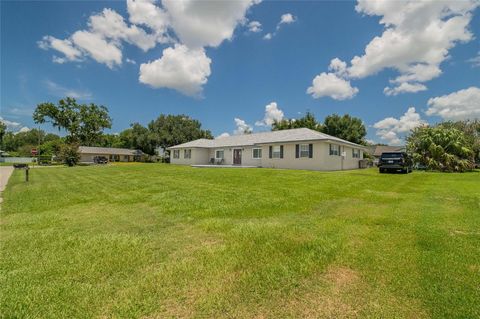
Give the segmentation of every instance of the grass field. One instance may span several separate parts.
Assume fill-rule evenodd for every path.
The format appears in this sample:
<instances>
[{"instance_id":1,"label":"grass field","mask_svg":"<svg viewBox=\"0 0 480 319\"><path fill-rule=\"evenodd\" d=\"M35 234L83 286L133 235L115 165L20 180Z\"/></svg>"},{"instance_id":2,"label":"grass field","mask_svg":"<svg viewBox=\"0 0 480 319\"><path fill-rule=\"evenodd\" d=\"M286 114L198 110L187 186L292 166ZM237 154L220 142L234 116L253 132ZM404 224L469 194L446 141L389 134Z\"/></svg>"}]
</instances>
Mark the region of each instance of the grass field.
<instances>
[{"instance_id":1,"label":"grass field","mask_svg":"<svg viewBox=\"0 0 480 319\"><path fill-rule=\"evenodd\" d=\"M282 318L286 317L323 318L480 318L480 173L450 174L417 172L407 175L379 175L375 169L339 172L319 172L261 169L201 169L155 164L137 164L104 167L48 168L31 170L29 184L24 183L22 172L15 171L6 190L1 212L0 313L3 318L144 318L189 317Z\"/></svg>"}]
</instances>

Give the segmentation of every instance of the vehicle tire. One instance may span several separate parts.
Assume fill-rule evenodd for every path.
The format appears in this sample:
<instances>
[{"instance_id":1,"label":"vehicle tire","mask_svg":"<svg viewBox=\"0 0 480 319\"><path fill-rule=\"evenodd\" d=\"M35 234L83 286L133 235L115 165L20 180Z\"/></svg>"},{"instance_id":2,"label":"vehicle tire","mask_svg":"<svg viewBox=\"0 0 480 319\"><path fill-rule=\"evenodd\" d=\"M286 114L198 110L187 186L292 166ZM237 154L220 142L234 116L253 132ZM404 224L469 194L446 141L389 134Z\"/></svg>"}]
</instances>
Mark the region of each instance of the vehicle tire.
<instances>
[{"instance_id":1,"label":"vehicle tire","mask_svg":"<svg viewBox=\"0 0 480 319\"><path fill-rule=\"evenodd\" d=\"M379 173L382 173L380 174L385 173L385 169L381 168L379 168Z\"/></svg>"}]
</instances>

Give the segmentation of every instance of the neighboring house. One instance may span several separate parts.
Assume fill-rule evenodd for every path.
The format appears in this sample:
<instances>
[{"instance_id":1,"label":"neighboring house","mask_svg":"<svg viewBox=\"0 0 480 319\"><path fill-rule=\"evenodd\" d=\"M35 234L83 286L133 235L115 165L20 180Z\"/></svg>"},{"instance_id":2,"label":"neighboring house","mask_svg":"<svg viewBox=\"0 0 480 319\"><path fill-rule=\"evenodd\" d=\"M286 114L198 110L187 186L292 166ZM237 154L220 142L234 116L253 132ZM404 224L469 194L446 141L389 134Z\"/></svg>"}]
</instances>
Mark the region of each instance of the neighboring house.
<instances>
[{"instance_id":1,"label":"neighboring house","mask_svg":"<svg viewBox=\"0 0 480 319\"><path fill-rule=\"evenodd\" d=\"M256 167L318 170L333 170L356 169L360 167L359 163L363 158L363 153L367 149L363 146L325 134L305 128L293 129L232 136L218 138L213 140L201 139L170 147L170 162L174 164L195 165L206 165L210 164L223 165L232 165Z\"/></svg>"},{"instance_id":2,"label":"neighboring house","mask_svg":"<svg viewBox=\"0 0 480 319\"><path fill-rule=\"evenodd\" d=\"M99 156L106 157L109 161L114 162L129 162L138 161L142 160L144 153L139 150L135 150L119 148L98 147L80 146L79 148L80 158L80 162L89 163L93 163L95 157Z\"/></svg>"},{"instance_id":3,"label":"neighboring house","mask_svg":"<svg viewBox=\"0 0 480 319\"><path fill-rule=\"evenodd\" d=\"M368 146L368 151L374 158L373 162L375 163L373 164L378 164L379 159L382 153L387 152L405 152L407 147L403 146L394 146L378 145Z\"/></svg>"}]
</instances>

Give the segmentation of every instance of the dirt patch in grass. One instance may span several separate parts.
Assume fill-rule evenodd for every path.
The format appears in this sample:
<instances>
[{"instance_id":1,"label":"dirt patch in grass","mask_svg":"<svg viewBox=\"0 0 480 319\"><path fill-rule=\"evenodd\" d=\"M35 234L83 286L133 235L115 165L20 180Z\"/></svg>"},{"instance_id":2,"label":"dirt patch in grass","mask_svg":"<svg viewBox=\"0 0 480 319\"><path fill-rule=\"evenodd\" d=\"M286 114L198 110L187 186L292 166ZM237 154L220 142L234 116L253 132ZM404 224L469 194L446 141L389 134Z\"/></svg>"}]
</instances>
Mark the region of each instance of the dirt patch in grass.
<instances>
[{"instance_id":1,"label":"dirt patch in grass","mask_svg":"<svg viewBox=\"0 0 480 319\"><path fill-rule=\"evenodd\" d=\"M345 297L361 283L361 279L357 271L343 266L332 266L324 272L317 274L305 280L297 291L294 291L284 302L280 313L291 315L292 317L311 318L356 318L361 310L361 303L353 302Z\"/></svg>"},{"instance_id":2,"label":"dirt patch in grass","mask_svg":"<svg viewBox=\"0 0 480 319\"><path fill-rule=\"evenodd\" d=\"M358 276L357 272L351 269L343 267L331 267L325 276L332 285L334 290L340 290L344 289L347 285L352 284L359 280L359 276Z\"/></svg>"}]
</instances>

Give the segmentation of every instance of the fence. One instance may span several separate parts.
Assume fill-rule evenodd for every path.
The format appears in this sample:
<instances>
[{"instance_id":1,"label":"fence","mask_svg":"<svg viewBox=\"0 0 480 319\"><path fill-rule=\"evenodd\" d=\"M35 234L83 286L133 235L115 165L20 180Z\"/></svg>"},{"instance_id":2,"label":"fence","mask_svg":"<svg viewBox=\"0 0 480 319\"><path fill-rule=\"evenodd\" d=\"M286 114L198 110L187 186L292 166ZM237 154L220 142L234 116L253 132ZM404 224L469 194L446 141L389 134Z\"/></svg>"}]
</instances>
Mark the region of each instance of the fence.
<instances>
[{"instance_id":1,"label":"fence","mask_svg":"<svg viewBox=\"0 0 480 319\"><path fill-rule=\"evenodd\" d=\"M30 157L0 157L0 163L29 163L36 162L36 158Z\"/></svg>"}]
</instances>

